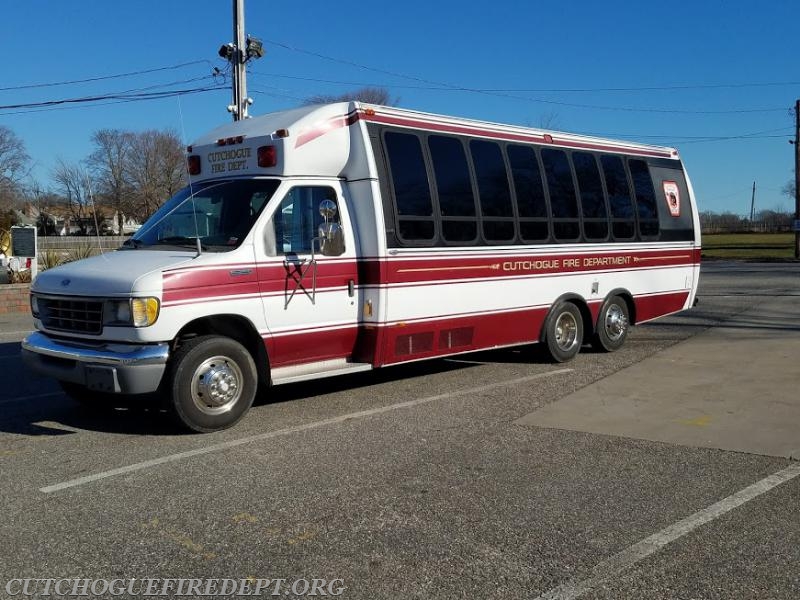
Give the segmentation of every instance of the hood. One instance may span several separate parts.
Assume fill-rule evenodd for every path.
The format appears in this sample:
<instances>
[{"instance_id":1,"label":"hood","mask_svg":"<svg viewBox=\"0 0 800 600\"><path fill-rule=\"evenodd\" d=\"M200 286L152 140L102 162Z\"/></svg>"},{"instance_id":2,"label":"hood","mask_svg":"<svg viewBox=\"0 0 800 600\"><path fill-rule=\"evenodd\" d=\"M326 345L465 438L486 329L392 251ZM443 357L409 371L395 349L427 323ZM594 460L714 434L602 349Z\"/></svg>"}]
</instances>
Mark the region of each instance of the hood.
<instances>
[{"instance_id":1,"label":"hood","mask_svg":"<svg viewBox=\"0 0 800 600\"><path fill-rule=\"evenodd\" d=\"M195 256L194 252L133 250L122 250L107 253L56 267L42 272L36 277L32 285L31 292L43 294L112 297L139 294L160 295L162 287L162 270L190 262Z\"/></svg>"}]
</instances>

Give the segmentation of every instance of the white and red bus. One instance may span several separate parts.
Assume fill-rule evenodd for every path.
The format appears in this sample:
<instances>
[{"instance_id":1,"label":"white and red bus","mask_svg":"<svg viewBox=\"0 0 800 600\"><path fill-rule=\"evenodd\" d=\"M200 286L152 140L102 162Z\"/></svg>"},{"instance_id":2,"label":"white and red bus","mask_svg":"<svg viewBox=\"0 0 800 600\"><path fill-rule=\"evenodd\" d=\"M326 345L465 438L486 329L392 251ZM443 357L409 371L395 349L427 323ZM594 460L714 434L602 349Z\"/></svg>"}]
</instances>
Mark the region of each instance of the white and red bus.
<instances>
[{"instance_id":1,"label":"white and red bus","mask_svg":"<svg viewBox=\"0 0 800 600\"><path fill-rule=\"evenodd\" d=\"M695 299L700 265L700 228L691 185L675 149L454 118L352 102L300 108L231 123L212 131L187 148L191 184L163 205L120 250L42 272L32 285L31 304L37 330L23 342L23 355L34 370L59 379L67 393L86 403L106 402L111 395L159 392L178 421L194 431L212 431L232 425L248 410L259 388L489 348L541 343L555 361L571 360L585 343L610 352L624 344L630 326L691 307Z\"/></svg>"}]
</instances>

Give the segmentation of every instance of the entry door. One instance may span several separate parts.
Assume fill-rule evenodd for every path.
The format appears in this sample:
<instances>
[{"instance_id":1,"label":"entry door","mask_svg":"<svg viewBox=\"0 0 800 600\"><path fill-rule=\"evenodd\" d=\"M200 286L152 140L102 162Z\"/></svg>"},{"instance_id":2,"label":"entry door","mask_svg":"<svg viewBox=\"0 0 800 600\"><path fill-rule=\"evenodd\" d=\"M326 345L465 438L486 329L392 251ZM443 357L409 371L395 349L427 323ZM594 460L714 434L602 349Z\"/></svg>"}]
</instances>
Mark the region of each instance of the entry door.
<instances>
[{"instance_id":1,"label":"entry door","mask_svg":"<svg viewBox=\"0 0 800 600\"><path fill-rule=\"evenodd\" d=\"M342 186L338 181L293 181L284 183L278 191L268 211L269 216L256 251L260 286L269 333L268 338L271 366L276 367L352 357L358 335L358 317L359 297L356 241ZM320 202L331 199L337 206L336 222L341 226L344 236L344 250L337 256L322 256L318 228L325 220L320 213Z\"/></svg>"}]
</instances>

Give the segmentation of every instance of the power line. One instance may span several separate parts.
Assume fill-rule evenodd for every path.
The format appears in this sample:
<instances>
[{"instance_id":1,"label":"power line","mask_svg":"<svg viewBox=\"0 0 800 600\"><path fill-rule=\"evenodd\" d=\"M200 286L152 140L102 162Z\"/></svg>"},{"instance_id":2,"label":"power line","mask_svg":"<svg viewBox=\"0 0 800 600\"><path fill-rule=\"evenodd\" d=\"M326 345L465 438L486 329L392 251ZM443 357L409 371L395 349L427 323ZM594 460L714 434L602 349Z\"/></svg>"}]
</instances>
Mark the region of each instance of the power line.
<instances>
[{"instance_id":1,"label":"power line","mask_svg":"<svg viewBox=\"0 0 800 600\"><path fill-rule=\"evenodd\" d=\"M694 90L711 89L730 89L770 87L800 86L800 81L789 81L785 82L760 82L709 84L684 84L660 86L617 87L595 88L474 88L478 91L485 92L520 93L580 93L613 92L660 91ZM251 71L254 75L337 85L384 87L390 87L402 89L410 89L452 91L463 91L460 87L441 87L445 84L429 85L410 85L369 82L359 82L323 79L282 74Z\"/></svg>"},{"instance_id":2,"label":"power line","mask_svg":"<svg viewBox=\"0 0 800 600\"><path fill-rule=\"evenodd\" d=\"M48 101L7 105L0 105L0 110L30 109L43 108L50 108L65 105L92 103L108 100L141 101L167 98L189 94L226 89L224 86L213 86L154 92L126 92L76 98L71 98ZM4 113L4 115L9 114L21 114L19 113Z\"/></svg>"},{"instance_id":3,"label":"power line","mask_svg":"<svg viewBox=\"0 0 800 600\"><path fill-rule=\"evenodd\" d=\"M211 65L210 61L206 60L197 60L169 66L155 68L103 76L98 76L87 78L74 80L55 82L28 84L16 86L0 87L0 91L7 91L29 89L44 88L69 85L109 80L135 76L139 75L178 69L199 64L206 64Z\"/></svg>"},{"instance_id":4,"label":"power line","mask_svg":"<svg viewBox=\"0 0 800 600\"><path fill-rule=\"evenodd\" d=\"M380 73L436 86L440 86L432 89L447 89L455 91L462 91L537 103L575 108L586 108L596 110L603 110L627 112L638 112L664 114L693 114L700 115L723 114L748 114L786 111L787 107L744 109L718 110L693 110L650 108L622 107L575 103L512 95L507 93L479 88L465 87L382 69L372 67L351 61L337 58L293 46L273 40L263 40L266 42L279 47L325 60L358 68L364 70Z\"/></svg>"}]
</instances>

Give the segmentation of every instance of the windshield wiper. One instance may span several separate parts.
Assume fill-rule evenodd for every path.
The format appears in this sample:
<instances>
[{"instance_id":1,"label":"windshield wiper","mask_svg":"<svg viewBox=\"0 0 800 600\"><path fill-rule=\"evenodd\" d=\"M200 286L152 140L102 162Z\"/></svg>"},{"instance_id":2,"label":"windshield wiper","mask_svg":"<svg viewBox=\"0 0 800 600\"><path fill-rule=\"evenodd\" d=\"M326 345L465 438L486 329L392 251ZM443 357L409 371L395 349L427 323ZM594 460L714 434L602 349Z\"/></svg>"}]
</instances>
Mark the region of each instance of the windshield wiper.
<instances>
[{"instance_id":1,"label":"windshield wiper","mask_svg":"<svg viewBox=\"0 0 800 600\"><path fill-rule=\"evenodd\" d=\"M140 248L143 244L144 243L140 240L133 238L129 238L123 242L122 246L125 247L125 246L130 247L136 249Z\"/></svg>"},{"instance_id":2,"label":"windshield wiper","mask_svg":"<svg viewBox=\"0 0 800 600\"><path fill-rule=\"evenodd\" d=\"M198 242L202 250L209 250L197 237L179 236L170 236L158 240L157 244L180 245L186 245L197 248Z\"/></svg>"}]
</instances>

